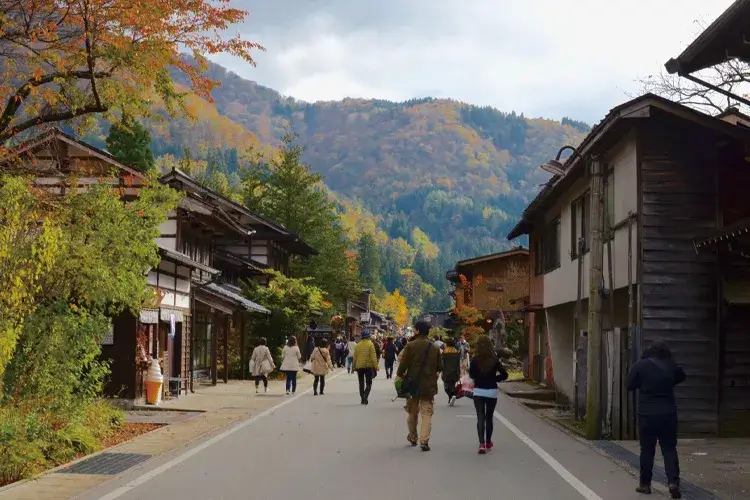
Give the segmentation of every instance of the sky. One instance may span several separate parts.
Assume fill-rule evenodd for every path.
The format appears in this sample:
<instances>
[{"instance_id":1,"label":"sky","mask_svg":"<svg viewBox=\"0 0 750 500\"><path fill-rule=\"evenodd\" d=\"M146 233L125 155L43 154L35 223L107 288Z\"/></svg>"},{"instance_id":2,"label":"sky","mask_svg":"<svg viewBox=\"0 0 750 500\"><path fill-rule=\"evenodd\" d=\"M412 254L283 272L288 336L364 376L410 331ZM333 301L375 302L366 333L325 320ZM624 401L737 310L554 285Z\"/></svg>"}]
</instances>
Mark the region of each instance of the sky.
<instances>
[{"instance_id":1,"label":"sky","mask_svg":"<svg viewBox=\"0 0 750 500\"><path fill-rule=\"evenodd\" d=\"M637 79L659 72L668 58L677 56L701 31L731 4L732 0L311 0L235 0L231 5L251 11L245 23L234 28L245 38L261 43L268 51L258 54L256 67L221 54L213 59L241 76L295 98L310 102L355 97L400 100L426 96L450 98L478 105L491 105L503 111L523 113L527 116L559 119L565 116L595 124L609 109L639 93L641 86Z\"/></svg>"}]
</instances>

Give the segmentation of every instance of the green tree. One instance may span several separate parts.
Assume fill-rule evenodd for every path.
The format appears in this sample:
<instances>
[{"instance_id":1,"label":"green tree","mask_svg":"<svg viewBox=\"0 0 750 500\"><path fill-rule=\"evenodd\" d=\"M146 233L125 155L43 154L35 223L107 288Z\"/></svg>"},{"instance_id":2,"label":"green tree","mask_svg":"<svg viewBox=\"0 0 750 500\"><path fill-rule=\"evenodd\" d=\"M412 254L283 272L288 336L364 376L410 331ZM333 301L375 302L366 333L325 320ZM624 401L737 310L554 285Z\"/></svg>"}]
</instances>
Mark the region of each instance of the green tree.
<instances>
[{"instance_id":1,"label":"green tree","mask_svg":"<svg viewBox=\"0 0 750 500\"><path fill-rule=\"evenodd\" d=\"M311 276L312 283L324 290L335 305L340 306L349 298L356 296L360 287L355 254L340 221L340 217L322 184L322 175L313 172L302 160L304 149L296 143L297 135L287 131L282 140L282 144L276 156L269 163L258 155L251 155L241 170L243 200L248 208L282 224L285 228L299 235L320 253L309 259L294 261L292 267L293 274L298 277Z\"/></svg>"},{"instance_id":2,"label":"green tree","mask_svg":"<svg viewBox=\"0 0 750 500\"><path fill-rule=\"evenodd\" d=\"M106 139L106 146L108 151L120 161L125 164L133 167L142 172L148 172L153 170L155 166L155 162L151 148L151 136L149 131L143 125L124 114L121 121L111 125L108 137Z\"/></svg>"},{"instance_id":3,"label":"green tree","mask_svg":"<svg viewBox=\"0 0 750 500\"><path fill-rule=\"evenodd\" d=\"M298 335L303 331L311 316L311 312L323 309L326 304L324 292L319 288L311 284L309 279L305 278L301 279L287 277L275 271L267 271L270 279L267 287L260 286L256 281L250 281L243 284L243 291L248 298L262 304L270 310L271 314L253 322L251 327L255 335L267 337L269 348L278 355L278 350L290 335Z\"/></svg>"},{"instance_id":4,"label":"green tree","mask_svg":"<svg viewBox=\"0 0 750 500\"><path fill-rule=\"evenodd\" d=\"M381 285L381 272L380 253L376 242L372 234L366 233L359 238L358 245L358 262L360 281L363 287L375 290Z\"/></svg>"}]
</instances>

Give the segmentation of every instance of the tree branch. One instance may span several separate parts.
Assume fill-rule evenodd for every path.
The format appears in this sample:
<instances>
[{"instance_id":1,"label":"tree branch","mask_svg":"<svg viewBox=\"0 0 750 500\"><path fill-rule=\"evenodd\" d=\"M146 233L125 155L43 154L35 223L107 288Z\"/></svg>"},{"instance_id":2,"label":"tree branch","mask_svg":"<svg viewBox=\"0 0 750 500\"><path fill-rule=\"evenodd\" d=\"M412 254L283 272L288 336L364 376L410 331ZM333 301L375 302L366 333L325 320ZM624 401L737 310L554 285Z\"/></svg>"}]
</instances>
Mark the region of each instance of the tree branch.
<instances>
[{"instance_id":1,"label":"tree branch","mask_svg":"<svg viewBox=\"0 0 750 500\"><path fill-rule=\"evenodd\" d=\"M0 143L1 143L18 134L32 127L47 123L69 120L83 115L95 113L102 113L108 111L108 106L104 105L91 104L78 109L49 114L42 117L35 117L24 122L9 129L0 131Z\"/></svg>"}]
</instances>

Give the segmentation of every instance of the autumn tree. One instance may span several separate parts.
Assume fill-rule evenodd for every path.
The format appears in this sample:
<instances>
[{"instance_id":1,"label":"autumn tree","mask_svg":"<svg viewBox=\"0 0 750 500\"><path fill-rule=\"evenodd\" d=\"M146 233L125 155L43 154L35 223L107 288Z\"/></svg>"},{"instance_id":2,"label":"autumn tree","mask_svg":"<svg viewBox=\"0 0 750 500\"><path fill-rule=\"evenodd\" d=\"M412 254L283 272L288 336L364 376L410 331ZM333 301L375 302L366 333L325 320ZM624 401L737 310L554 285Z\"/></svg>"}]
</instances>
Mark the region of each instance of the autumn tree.
<instances>
[{"instance_id":1,"label":"autumn tree","mask_svg":"<svg viewBox=\"0 0 750 500\"><path fill-rule=\"evenodd\" d=\"M112 123L106 142L107 151L117 158L121 162L137 169L142 172L148 172L154 169L155 162L151 148L151 134L144 126L126 115L124 115L119 123Z\"/></svg>"},{"instance_id":2,"label":"autumn tree","mask_svg":"<svg viewBox=\"0 0 750 500\"><path fill-rule=\"evenodd\" d=\"M31 128L54 122L71 121L82 131L93 124L93 114L105 114L111 117L122 113L135 117L148 114L152 98L159 98L169 112L187 111L184 93L178 91L169 70L176 70L185 75L190 90L200 97L210 100L210 91L218 84L204 75L207 65L206 55L228 53L254 65L251 52L262 47L239 36L226 37L228 27L244 20L248 12L230 6L230 0L146 0L135 2L104 0L0 0L0 103L0 144Z\"/></svg>"},{"instance_id":3,"label":"autumn tree","mask_svg":"<svg viewBox=\"0 0 750 500\"><path fill-rule=\"evenodd\" d=\"M348 240L335 207L329 199L320 174L314 172L301 160L305 149L296 142L297 134L289 132L284 135L279 152L268 162L259 155L249 155L245 164L240 167L242 183L242 197L247 207L281 224L287 229L299 235L320 253L308 259L293 262L292 270L295 276L301 277L308 276L312 278L312 283L322 288L335 305L342 306L348 298L356 296L361 287L357 268L356 253L352 251L352 242Z\"/></svg>"}]
</instances>

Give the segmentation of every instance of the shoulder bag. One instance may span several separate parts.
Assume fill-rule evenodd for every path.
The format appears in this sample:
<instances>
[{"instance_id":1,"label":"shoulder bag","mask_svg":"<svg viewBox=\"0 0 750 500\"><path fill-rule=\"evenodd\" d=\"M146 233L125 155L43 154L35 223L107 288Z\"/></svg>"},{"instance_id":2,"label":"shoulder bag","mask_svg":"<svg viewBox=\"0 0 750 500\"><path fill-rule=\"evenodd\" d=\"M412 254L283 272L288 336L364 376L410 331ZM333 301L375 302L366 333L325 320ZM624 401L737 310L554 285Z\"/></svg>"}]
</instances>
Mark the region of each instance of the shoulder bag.
<instances>
[{"instance_id":1,"label":"shoulder bag","mask_svg":"<svg viewBox=\"0 0 750 500\"><path fill-rule=\"evenodd\" d=\"M397 379L395 383L398 398L402 398L406 399L419 397L419 382L428 358L430 350L432 347L432 343L428 341L427 348L424 353L423 358L417 371L414 377L409 377L408 374L401 380Z\"/></svg>"}]
</instances>

